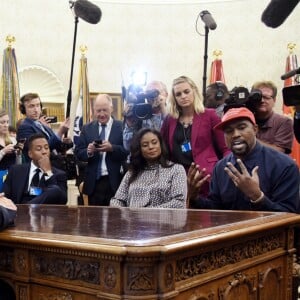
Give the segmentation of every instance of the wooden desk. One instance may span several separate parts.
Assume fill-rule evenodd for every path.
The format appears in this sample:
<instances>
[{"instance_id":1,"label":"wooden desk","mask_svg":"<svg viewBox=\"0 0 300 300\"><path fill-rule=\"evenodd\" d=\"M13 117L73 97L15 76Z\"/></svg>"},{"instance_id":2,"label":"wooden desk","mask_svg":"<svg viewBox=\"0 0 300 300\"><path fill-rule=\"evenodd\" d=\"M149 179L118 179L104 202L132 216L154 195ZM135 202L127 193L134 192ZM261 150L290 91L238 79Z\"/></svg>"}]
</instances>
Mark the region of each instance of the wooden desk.
<instances>
[{"instance_id":1,"label":"wooden desk","mask_svg":"<svg viewBox=\"0 0 300 300\"><path fill-rule=\"evenodd\" d=\"M0 278L13 284L18 300L39 300L134 299L139 300L148 299L205 300L233 300L257 299L290 300L292 287L292 268L294 248L294 226L300 224L300 215L279 213L152 209L127 209L92 207L36 206L19 205L16 226L0 232Z\"/></svg>"}]
</instances>

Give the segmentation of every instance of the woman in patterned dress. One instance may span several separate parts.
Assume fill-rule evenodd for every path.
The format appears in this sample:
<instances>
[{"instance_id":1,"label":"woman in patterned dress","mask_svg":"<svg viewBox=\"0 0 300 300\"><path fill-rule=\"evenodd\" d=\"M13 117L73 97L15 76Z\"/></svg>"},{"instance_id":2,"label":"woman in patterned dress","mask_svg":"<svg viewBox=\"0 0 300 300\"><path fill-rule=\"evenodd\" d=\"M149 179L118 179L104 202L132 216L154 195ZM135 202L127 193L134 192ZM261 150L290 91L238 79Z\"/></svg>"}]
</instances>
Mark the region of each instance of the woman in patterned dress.
<instances>
[{"instance_id":1,"label":"woman in patterned dress","mask_svg":"<svg viewBox=\"0 0 300 300\"><path fill-rule=\"evenodd\" d=\"M173 163L167 160L167 151L160 132L156 130L148 128L144 128L137 133L132 141L131 148L130 162L128 167L128 171L125 175L115 195L110 202L110 206L127 207L149 207L172 208L185 208L186 204L187 188L186 173L182 165Z\"/></svg>"}]
</instances>

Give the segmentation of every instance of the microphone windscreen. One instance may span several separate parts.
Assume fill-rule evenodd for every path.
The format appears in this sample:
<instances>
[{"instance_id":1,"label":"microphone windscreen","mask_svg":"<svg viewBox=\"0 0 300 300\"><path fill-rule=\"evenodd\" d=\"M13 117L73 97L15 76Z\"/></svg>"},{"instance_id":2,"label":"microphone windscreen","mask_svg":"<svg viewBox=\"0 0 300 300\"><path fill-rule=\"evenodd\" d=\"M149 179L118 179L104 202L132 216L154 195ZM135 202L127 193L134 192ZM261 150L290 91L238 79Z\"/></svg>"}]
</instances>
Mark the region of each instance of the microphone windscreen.
<instances>
[{"instance_id":1,"label":"microphone windscreen","mask_svg":"<svg viewBox=\"0 0 300 300\"><path fill-rule=\"evenodd\" d=\"M200 14L202 20L208 28L212 30L216 29L217 25L216 23L209 12L207 11L202 11Z\"/></svg>"},{"instance_id":2,"label":"microphone windscreen","mask_svg":"<svg viewBox=\"0 0 300 300\"><path fill-rule=\"evenodd\" d=\"M100 21L102 13L99 7L86 0L77 0L74 4L74 12L76 16L82 19L87 22L92 24L96 24Z\"/></svg>"},{"instance_id":3,"label":"microphone windscreen","mask_svg":"<svg viewBox=\"0 0 300 300\"><path fill-rule=\"evenodd\" d=\"M293 10L300 0L272 0L266 8L263 13L261 19L264 24L269 27L275 28L281 25Z\"/></svg>"}]
</instances>

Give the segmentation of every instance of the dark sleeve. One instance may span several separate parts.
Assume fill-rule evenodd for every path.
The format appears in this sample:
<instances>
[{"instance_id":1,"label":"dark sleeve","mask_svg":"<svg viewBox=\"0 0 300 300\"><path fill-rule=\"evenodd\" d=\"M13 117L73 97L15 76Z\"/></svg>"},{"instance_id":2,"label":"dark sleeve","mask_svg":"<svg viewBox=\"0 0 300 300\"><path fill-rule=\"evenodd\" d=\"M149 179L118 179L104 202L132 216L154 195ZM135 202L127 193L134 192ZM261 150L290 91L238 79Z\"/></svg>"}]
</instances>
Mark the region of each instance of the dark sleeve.
<instances>
[{"instance_id":1,"label":"dark sleeve","mask_svg":"<svg viewBox=\"0 0 300 300\"><path fill-rule=\"evenodd\" d=\"M9 209L6 208L2 206L0 206L0 230L1 230L14 223L14 220L16 215L16 211Z\"/></svg>"},{"instance_id":2,"label":"dark sleeve","mask_svg":"<svg viewBox=\"0 0 300 300\"><path fill-rule=\"evenodd\" d=\"M296 139L299 144L300 142L300 119L298 119L294 118L294 125L293 123L294 130L294 134Z\"/></svg>"},{"instance_id":3,"label":"dark sleeve","mask_svg":"<svg viewBox=\"0 0 300 300\"><path fill-rule=\"evenodd\" d=\"M62 193L66 195L67 195L67 176L65 172L57 169L54 169L53 175L47 180L45 181L46 185L46 187L50 187L54 185L59 187Z\"/></svg>"},{"instance_id":4,"label":"dark sleeve","mask_svg":"<svg viewBox=\"0 0 300 300\"><path fill-rule=\"evenodd\" d=\"M87 161L89 157L88 158L87 152L87 148L89 143L88 136L87 127L88 126L84 125L80 133L77 144L75 148L74 153L78 160L83 161ZM96 155L95 156L96 158Z\"/></svg>"}]
</instances>

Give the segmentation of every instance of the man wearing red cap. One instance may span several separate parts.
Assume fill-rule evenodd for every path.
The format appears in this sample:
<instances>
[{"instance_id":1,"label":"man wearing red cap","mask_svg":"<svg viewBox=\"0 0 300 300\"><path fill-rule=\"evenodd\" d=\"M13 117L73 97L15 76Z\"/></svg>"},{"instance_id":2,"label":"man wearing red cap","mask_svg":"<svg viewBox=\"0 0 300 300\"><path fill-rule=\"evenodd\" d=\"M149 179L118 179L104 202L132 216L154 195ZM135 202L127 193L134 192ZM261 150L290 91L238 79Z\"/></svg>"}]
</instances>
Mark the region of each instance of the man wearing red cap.
<instances>
[{"instance_id":1,"label":"man wearing red cap","mask_svg":"<svg viewBox=\"0 0 300 300\"><path fill-rule=\"evenodd\" d=\"M288 156L278 151L259 143L256 138L256 134L258 129L253 113L245 107L229 109L224 115L221 122L215 126L214 130L223 130L227 146L232 152L217 163L213 172L210 184L210 192L207 199L198 195L204 182L208 180L210 176L205 174L205 169L193 164L190 168L188 173L189 197L189 201L199 208L205 208L231 210L252 210L273 211L300 212L299 197L299 171L297 166L293 160Z\"/></svg>"}]
</instances>

